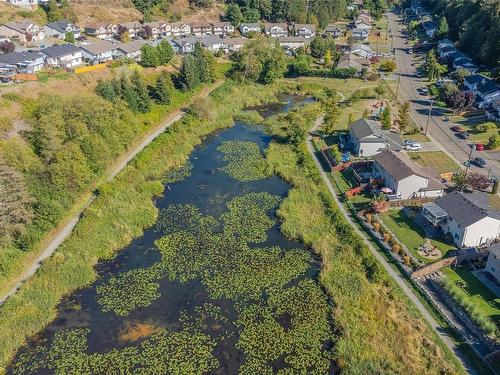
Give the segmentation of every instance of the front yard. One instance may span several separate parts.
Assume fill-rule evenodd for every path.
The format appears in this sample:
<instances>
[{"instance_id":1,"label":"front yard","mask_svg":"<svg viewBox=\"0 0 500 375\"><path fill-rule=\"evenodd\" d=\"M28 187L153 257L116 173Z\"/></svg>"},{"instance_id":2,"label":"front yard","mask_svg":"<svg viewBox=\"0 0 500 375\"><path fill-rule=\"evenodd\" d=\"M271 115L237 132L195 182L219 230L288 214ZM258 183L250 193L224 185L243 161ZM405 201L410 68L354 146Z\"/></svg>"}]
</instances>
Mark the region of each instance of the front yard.
<instances>
[{"instance_id":1,"label":"front yard","mask_svg":"<svg viewBox=\"0 0 500 375\"><path fill-rule=\"evenodd\" d=\"M418 253L418 250L421 245L425 244L427 239L424 232L416 223L404 213L402 209L396 209L394 210L389 210L388 212L380 214L380 217L386 226L396 235L400 242L404 244L415 257L427 263L432 263L437 259L429 259L422 256ZM441 255L444 256L449 250L454 249L454 246L448 244L441 240L436 239L432 239L431 243L441 251Z\"/></svg>"},{"instance_id":2,"label":"front yard","mask_svg":"<svg viewBox=\"0 0 500 375\"><path fill-rule=\"evenodd\" d=\"M422 167L431 169L440 174L451 172L457 172L461 170L460 166L451 159L448 155L441 151L425 151L423 152L408 152L408 156Z\"/></svg>"}]
</instances>

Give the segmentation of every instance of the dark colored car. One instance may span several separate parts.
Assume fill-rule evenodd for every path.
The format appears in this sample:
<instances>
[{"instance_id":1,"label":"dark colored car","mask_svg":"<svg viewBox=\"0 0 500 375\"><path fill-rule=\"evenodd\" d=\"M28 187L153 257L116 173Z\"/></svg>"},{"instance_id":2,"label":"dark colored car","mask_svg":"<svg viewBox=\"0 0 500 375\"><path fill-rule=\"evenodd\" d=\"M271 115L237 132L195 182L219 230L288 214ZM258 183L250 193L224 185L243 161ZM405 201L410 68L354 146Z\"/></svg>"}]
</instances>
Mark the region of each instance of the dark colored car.
<instances>
[{"instance_id":1,"label":"dark colored car","mask_svg":"<svg viewBox=\"0 0 500 375\"><path fill-rule=\"evenodd\" d=\"M460 139L464 139L464 140L468 138L469 137L469 133L465 132L458 132L454 134Z\"/></svg>"},{"instance_id":2,"label":"dark colored car","mask_svg":"<svg viewBox=\"0 0 500 375\"><path fill-rule=\"evenodd\" d=\"M481 168L485 168L486 166L486 161L483 159L479 157L475 157L471 162L473 164Z\"/></svg>"},{"instance_id":3,"label":"dark colored car","mask_svg":"<svg viewBox=\"0 0 500 375\"><path fill-rule=\"evenodd\" d=\"M451 130L454 132L463 132L463 129L459 126L455 126L457 125L450 127L450 131Z\"/></svg>"}]
</instances>

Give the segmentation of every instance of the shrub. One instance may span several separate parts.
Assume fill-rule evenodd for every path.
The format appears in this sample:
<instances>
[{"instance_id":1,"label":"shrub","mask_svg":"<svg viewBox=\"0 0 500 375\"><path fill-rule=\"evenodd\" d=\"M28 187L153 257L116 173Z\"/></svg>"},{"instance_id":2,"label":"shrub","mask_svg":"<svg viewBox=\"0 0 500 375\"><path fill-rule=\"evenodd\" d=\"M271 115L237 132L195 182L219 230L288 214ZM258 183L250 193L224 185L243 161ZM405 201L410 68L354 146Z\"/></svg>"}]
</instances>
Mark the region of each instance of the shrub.
<instances>
[{"instance_id":1,"label":"shrub","mask_svg":"<svg viewBox=\"0 0 500 375\"><path fill-rule=\"evenodd\" d=\"M487 122L477 125L476 129L481 132L486 132L490 130L495 130L497 127L495 123L493 122Z\"/></svg>"},{"instance_id":2,"label":"shrub","mask_svg":"<svg viewBox=\"0 0 500 375\"><path fill-rule=\"evenodd\" d=\"M385 243L389 243L391 239L391 235L387 232L383 232L383 240Z\"/></svg>"},{"instance_id":3,"label":"shrub","mask_svg":"<svg viewBox=\"0 0 500 375\"><path fill-rule=\"evenodd\" d=\"M381 224L379 222L375 221L372 225L373 225L373 230L374 228L375 232L380 232L381 228Z\"/></svg>"},{"instance_id":4,"label":"shrub","mask_svg":"<svg viewBox=\"0 0 500 375\"><path fill-rule=\"evenodd\" d=\"M401 250L401 246L397 243L393 243L391 247L392 251L397 254L399 254Z\"/></svg>"}]
</instances>

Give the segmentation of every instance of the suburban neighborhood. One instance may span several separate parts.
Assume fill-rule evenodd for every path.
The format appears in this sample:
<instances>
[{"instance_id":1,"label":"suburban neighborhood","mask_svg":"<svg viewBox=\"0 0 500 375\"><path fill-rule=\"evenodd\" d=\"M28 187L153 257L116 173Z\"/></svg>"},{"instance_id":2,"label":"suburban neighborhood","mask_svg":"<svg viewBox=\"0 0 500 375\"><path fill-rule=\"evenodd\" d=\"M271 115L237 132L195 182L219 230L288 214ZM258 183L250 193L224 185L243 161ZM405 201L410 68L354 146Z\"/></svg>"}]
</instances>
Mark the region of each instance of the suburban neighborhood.
<instances>
[{"instance_id":1,"label":"suburban neighborhood","mask_svg":"<svg viewBox=\"0 0 500 375\"><path fill-rule=\"evenodd\" d=\"M74 351L88 368L113 372L117 365L166 373L343 373L395 373L500 374L500 68L494 40L497 5L486 2L473 9L456 0L348 1L344 6L323 0L318 4L286 5L240 2L189 3L187 10L175 14L176 3L131 1L135 17L122 17L123 8L106 22L95 16L72 17L70 0L2 0L16 14L0 24L0 180L6 187L0 189L0 235L0 278L6 285L0 288L0 326L13 337L0 354L0 368L10 373L64 373L59 351ZM19 329L28 292L36 296L29 326ZM491 21L481 23L490 35L483 40L470 29L482 17ZM403 350L416 349L408 358L392 354L399 339ZM103 337L104 328L113 318L108 339ZM82 365L69 358L66 370ZM351 353L349 339L361 354ZM379 340L373 326L388 339ZM120 362L130 351L131 363ZM63 286L47 287L54 279ZM81 268L85 276L74 279ZM57 343L67 340L67 350Z\"/></svg>"}]
</instances>

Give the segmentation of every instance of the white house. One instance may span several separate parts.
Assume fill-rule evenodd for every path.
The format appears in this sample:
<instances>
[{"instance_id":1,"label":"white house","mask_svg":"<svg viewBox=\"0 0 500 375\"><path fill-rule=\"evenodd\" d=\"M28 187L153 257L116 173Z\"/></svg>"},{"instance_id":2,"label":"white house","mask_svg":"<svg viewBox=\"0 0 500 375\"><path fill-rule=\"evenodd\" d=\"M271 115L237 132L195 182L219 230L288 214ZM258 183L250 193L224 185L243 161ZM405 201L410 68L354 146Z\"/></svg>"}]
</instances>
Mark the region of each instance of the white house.
<instances>
[{"instance_id":1,"label":"white house","mask_svg":"<svg viewBox=\"0 0 500 375\"><path fill-rule=\"evenodd\" d=\"M241 23L239 27L240 32L243 36L247 36L251 33L261 33L261 26L257 23Z\"/></svg>"},{"instance_id":2,"label":"white house","mask_svg":"<svg viewBox=\"0 0 500 375\"><path fill-rule=\"evenodd\" d=\"M178 53L185 54L193 52L196 44L200 41L198 37L194 36L186 36L188 37L176 38L175 38L169 41L175 51Z\"/></svg>"},{"instance_id":3,"label":"white house","mask_svg":"<svg viewBox=\"0 0 500 375\"><path fill-rule=\"evenodd\" d=\"M68 69L83 64L83 51L78 47L74 45L70 44L65 44L63 45L56 45L46 48L40 51L46 56L46 63L48 66L65 68Z\"/></svg>"},{"instance_id":4,"label":"white house","mask_svg":"<svg viewBox=\"0 0 500 375\"><path fill-rule=\"evenodd\" d=\"M288 36L288 25L285 23L267 23L264 25L264 29L267 36L268 35L272 37L284 37Z\"/></svg>"},{"instance_id":5,"label":"white house","mask_svg":"<svg viewBox=\"0 0 500 375\"><path fill-rule=\"evenodd\" d=\"M32 10L36 8L40 2L41 4L42 2L43 1L35 0L7 0L9 3L18 6L28 8Z\"/></svg>"},{"instance_id":6,"label":"white house","mask_svg":"<svg viewBox=\"0 0 500 375\"><path fill-rule=\"evenodd\" d=\"M384 186L392 191L392 195L397 199L439 197L443 195L445 187L442 183L433 178L403 153L387 150L374 155L373 176L378 179L383 181Z\"/></svg>"},{"instance_id":7,"label":"white house","mask_svg":"<svg viewBox=\"0 0 500 375\"><path fill-rule=\"evenodd\" d=\"M66 20L61 20L55 22L49 23L43 27L43 31L47 36L64 40L67 33L72 33L75 39L81 38L80 28L72 23Z\"/></svg>"},{"instance_id":8,"label":"white house","mask_svg":"<svg viewBox=\"0 0 500 375\"><path fill-rule=\"evenodd\" d=\"M338 38L342 36L344 32L343 29L338 26L334 24L329 24L325 27L324 32L324 34L332 36L334 38Z\"/></svg>"},{"instance_id":9,"label":"white house","mask_svg":"<svg viewBox=\"0 0 500 375\"><path fill-rule=\"evenodd\" d=\"M212 33L215 35L221 36L221 37L229 35L234 33L235 29L233 25L229 22L212 22L212 29L213 27Z\"/></svg>"},{"instance_id":10,"label":"white house","mask_svg":"<svg viewBox=\"0 0 500 375\"><path fill-rule=\"evenodd\" d=\"M495 83L492 79L479 74L474 74L464 78L464 86L469 90L473 92L476 96L476 101L481 109L489 106L497 100L500 99L500 88Z\"/></svg>"},{"instance_id":11,"label":"white house","mask_svg":"<svg viewBox=\"0 0 500 375\"><path fill-rule=\"evenodd\" d=\"M224 48L224 40L218 36L216 35L206 35L208 36L200 37L198 41L202 46L210 51L215 52L219 51L219 50Z\"/></svg>"},{"instance_id":12,"label":"white house","mask_svg":"<svg viewBox=\"0 0 500 375\"><path fill-rule=\"evenodd\" d=\"M496 243L496 244L489 248L488 251L488 257L486 265L485 270L493 276L494 276L497 281L500 282L500 243Z\"/></svg>"},{"instance_id":13,"label":"white house","mask_svg":"<svg viewBox=\"0 0 500 375\"><path fill-rule=\"evenodd\" d=\"M352 34L353 38L354 38L358 40L364 41L368 39L370 31L368 30L370 29L358 28L354 28L351 30Z\"/></svg>"},{"instance_id":14,"label":"white house","mask_svg":"<svg viewBox=\"0 0 500 375\"><path fill-rule=\"evenodd\" d=\"M234 52L240 50L248 40L247 38L241 37L237 37L235 38L225 38L224 41L225 48L227 49L227 52Z\"/></svg>"},{"instance_id":15,"label":"white house","mask_svg":"<svg viewBox=\"0 0 500 375\"><path fill-rule=\"evenodd\" d=\"M366 157L370 157L377 154L382 151L387 149L398 150L402 149L402 143L399 135L385 130L382 130L379 122L372 120L363 118L351 123L349 130L349 140L352 151L359 156Z\"/></svg>"},{"instance_id":16,"label":"white house","mask_svg":"<svg viewBox=\"0 0 500 375\"><path fill-rule=\"evenodd\" d=\"M14 69L20 73L36 73L44 67L45 61L45 55L39 52L14 52L0 55L0 65Z\"/></svg>"},{"instance_id":17,"label":"white house","mask_svg":"<svg viewBox=\"0 0 500 375\"><path fill-rule=\"evenodd\" d=\"M170 24L171 28L171 35L175 37L186 36L190 35L191 33L191 27L189 24L181 22L176 22L178 23L174 23Z\"/></svg>"},{"instance_id":18,"label":"white house","mask_svg":"<svg viewBox=\"0 0 500 375\"><path fill-rule=\"evenodd\" d=\"M114 54L116 54L117 45L111 42L104 40L100 40L88 44L84 44L80 45L83 53L84 60L92 64L101 63L107 62L112 60Z\"/></svg>"},{"instance_id":19,"label":"white house","mask_svg":"<svg viewBox=\"0 0 500 375\"><path fill-rule=\"evenodd\" d=\"M21 21L19 22L10 22L0 26L0 35L8 37L13 41L16 41L24 44L28 42L33 42L42 40L45 38L45 34L37 24L27 21Z\"/></svg>"},{"instance_id":20,"label":"white house","mask_svg":"<svg viewBox=\"0 0 500 375\"><path fill-rule=\"evenodd\" d=\"M281 47L282 47L289 50L295 50L301 47L303 47L309 44L310 44L310 40L304 37L292 36L287 36L283 37L278 37L277 40Z\"/></svg>"},{"instance_id":21,"label":"white house","mask_svg":"<svg viewBox=\"0 0 500 375\"><path fill-rule=\"evenodd\" d=\"M443 232L451 235L455 244L459 247L463 247L487 245L499 239L500 237L500 212L493 202L496 197L484 192L466 193L456 191L439 198L431 203L423 206L423 215L432 223L440 227Z\"/></svg>"},{"instance_id":22,"label":"white house","mask_svg":"<svg viewBox=\"0 0 500 375\"><path fill-rule=\"evenodd\" d=\"M131 39L138 37L143 27L143 25L138 22L128 22L124 23L121 23L117 25L117 34L119 34L126 31L128 34Z\"/></svg>"},{"instance_id":23,"label":"white house","mask_svg":"<svg viewBox=\"0 0 500 375\"><path fill-rule=\"evenodd\" d=\"M366 59L370 59L372 55L372 50L369 45L359 44L354 44L351 48L351 53L358 56Z\"/></svg>"},{"instance_id":24,"label":"white house","mask_svg":"<svg viewBox=\"0 0 500 375\"><path fill-rule=\"evenodd\" d=\"M294 35L297 37L307 38L305 39L313 38L316 34L316 29L315 25L311 24L295 24L294 27Z\"/></svg>"},{"instance_id":25,"label":"white house","mask_svg":"<svg viewBox=\"0 0 500 375\"><path fill-rule=\"evenodd\" d=\"M94 37L101 39L110 39L117 35L118 29L118 25L110 23L95 23L97 24L92 24L85 27L84 30L86 35Z\"/></svg>"}]
</instances>

